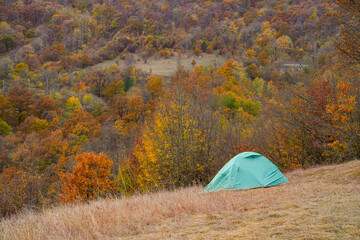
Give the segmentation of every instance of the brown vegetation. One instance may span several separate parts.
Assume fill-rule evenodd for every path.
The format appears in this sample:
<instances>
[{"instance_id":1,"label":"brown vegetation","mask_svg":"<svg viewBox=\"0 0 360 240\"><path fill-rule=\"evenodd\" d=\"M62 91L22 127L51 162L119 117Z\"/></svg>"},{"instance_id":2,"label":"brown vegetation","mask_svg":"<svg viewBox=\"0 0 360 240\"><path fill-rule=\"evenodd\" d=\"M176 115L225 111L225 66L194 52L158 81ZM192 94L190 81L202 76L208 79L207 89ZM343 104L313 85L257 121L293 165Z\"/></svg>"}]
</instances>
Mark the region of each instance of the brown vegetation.
<instances>
[{"instance_id":1,"label":"brown vegetation","mask_svg":"<svg viewBox=\"0 0 360 240\"><path fill-rule=\"evenodd\" d=\"M38 212L28 211L0 222L0 239L28 239L161 239L232 239L236 238L247 239L357 239L360 235L360 217L359 213L360 203L360 161L353 161L339 165L333 165L304 170L297 170L287 174L290 184L274 187L249 190L207 193L203 193L201 187L194 187L181 189L170 192L166 191L116 199L99 200L85 204L68 205Z\"/></svg>"}]
</instances>

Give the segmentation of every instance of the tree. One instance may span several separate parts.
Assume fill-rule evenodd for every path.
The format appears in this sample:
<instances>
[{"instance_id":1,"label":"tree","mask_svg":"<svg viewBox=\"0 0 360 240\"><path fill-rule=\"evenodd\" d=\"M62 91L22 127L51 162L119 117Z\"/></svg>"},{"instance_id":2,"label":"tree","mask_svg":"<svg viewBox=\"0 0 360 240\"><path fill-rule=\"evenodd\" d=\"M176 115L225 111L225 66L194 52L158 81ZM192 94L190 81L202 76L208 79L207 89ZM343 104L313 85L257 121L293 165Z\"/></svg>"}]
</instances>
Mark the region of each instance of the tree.
<instances>
[{"instance_id":1,"label":"tree","mask_svg":"<svg viewBox=\"0 0 360 240\"><path fill-rule=\"evenodd\" d=\"M154 98L158 97L162 95L164 91L163 77L162 76L158 76L150 75L147 79L147 83L145 87L150 93L152 97L153 98Z\"/></svg>"},{"instance_id":2,"label":"tree","mask_svg":"<svg viewBox=\"0 0 360 240\"><path fill-rule=\"evenodd\" d=\"M208 45L206 41L202 41L201 48L202 52L206 52Z\"/></svg>"},{"instance_id":3,"label":"tree","mask_svg":"<svg viewBox=\"0 0 360 240\"><path fill-rule=\"evenodd\" d=\"M20 63L16 65L14 69L14 74L15 74L21 77L25 77L28 72L29 68L29 66L25 63Z\"/></svg>"},{"instance_id":4,"label":"tree","mask_svg":"<svg viewBox=\"0 0 360 240\"><path fill-rule=\"evenodd\" d=\"M116 95L109 101L109 109L107 115L107 116L117 120L123 120L127 123L138 123L139 121L143 121L146 115L147 110L149 110L150 106L144 103L144 99L140 96L135 96L131 97Z\"/></svg>"},{"instance_id":5,"label":"tree","mask_svg":"<svg viewBox=\"0 0 360 240\"><path fill-rule=\"evenodd\" d=\"M264 83L265 83L263 79L261 78L257 78L253 80L252 87L253 89L256 93L261 94L263 91L264 87Z\"/></svg>"},{"instance_id":6,"label":"tree","mask_svg":"<svg viewBox=\"0 0 360 240\"><path fill-rule=\"evenodd\" d=\"M84 54L79 57L79 58L81 66L79 67L84 68L91 65L92 63L91 57L89 55L85 54Z\"/></svg>"},{"instance_id":7,"label":"tree","mask_svg":"<svg viewBox=\"0 0 360 240\"><path fill-rule=\"evenodd\" d=\"M37 100L34 106L34 113L37 117L50 120L56 116L56 115L61 113L60 102L51 98L50 96L46 95L45 96L41 96L39 100Z\"/></svg>"},{"instance_id":8,"label":"tree","mask_svg":"<svg viewBox=\"0 0 360 240\"><path fill-rule=\"evenodd\" d=\"M265 65L269 64L268 56L266 52L264 51L263 51L258 55L257 59L258 57L258 59L262 64L262 65L266 66Z\"/></svg>"},{"instance_id":9,"label":"tree","mask_svg":"<svg viewBox=\"0 0 360 240\"><path fill-rule=\"evenodd\" d=\"M1 198L0 213L2 215L7 215L15 212L19 210L25 206L29 207L33 207L38 204L39 204L40 196L39 186L42 179L38 176L32 174L17 167L8 167L3 170L0 174L0 185L1 183L0 194Z\"/></svg>"},{"instance_id":10,"label":"tree","mask_svg":"<svg viewBox=\"0 0 360 240\"><path fill-rule=\"evenodd\" d=\"M331 125L335 128L336 131L334 135L333 142L327 145L336 153L337 161L344 161L350 159L359 158L360 154L360 123L360 112L359 103L358 78L350 75L353 75L346 73L347 79L340 75L336 88L336 101L333 101L326 106Z\"/></svg>"},{"instance_id":11,"label":"tree","mask_svg":"<svg viewBox=\"0 0 360 240\"><path fill-rule=\"evenodd\" d=\"M89 85L92 90L97 96L101 97L106 86L107 82L107 81L104 70L95 70L91 72L90 75L85 78L85 81L87 85Z\"/></svg>"},{"instance_id":12,"label":"tree","mask_svg":"<svg viewBox=\"0 0 360 240\"><path fill-rule=\"evenodd\" d=\"M276 43L280 48L282 50L285 52L289 52L292 49L293 45L291 38L285 35L284 35L280 37L276 40Z\"/></svg>"},{"instance_id":13,"label":"tree","mask_svg":"<svg viewBox=\"0 0 360 240\"><path fill-rule=\"evenodd\" d=\"M196 67L196 72L187 77L184 73L178 72L171 80L172 86L160 100L157 110L154 114L154 120L146 122L141 138L138 140L132 153L133 157L126 167L132 169L124 176L129 176L135 172L138 185L141 190L146 191L159 188L170 188L189 185L202 182L208 182L215 172L220 168L216 167L223 164L224 151L218 151L223 142L222 136L223 132L220 126L220 118L218 114L212 111L213 78L205 75L205 71L200 67ZM138 165L131 166L134 163ZM221 156L217 154L221 152Z\"/></svg>"},{"instance_id":14,"label":"tree","mask_svg":"<svg viewBox=\"0 0 360 240\"><path fill-rule=\"evenodd\" d=\"M67 100L67 101L65 105L65 111L66 111L65 115L68 117L72 114L73 114L75 110L83 109L82 108L82 106L78 98L77 98L73 96L71 97Z\"/></svg>"},{"instance_id":15,"label":"tree","mask_svg":"<svg viewBox=\"0 0 360 240\"><path fill-rule=\"evenodd\" d=\"M32 114L33 110L33 105L35 102L33 94L33 91L28 88L19 86L20 85L16 85L9 90L8 95L9 98L14 110L14 114L16 119L16 121L13 125L18 125L22 123L25 119L28 116Z\"/></svg>"},{"instance_id":16,"label":"tree","mask_svg":"<svg viewBox=\"0 0 360 240\"><path fill-rule=\"evenodd\" d=\"M29 134L33 132L35 132L39 133L43 132L49 127L49 123L45 120L41 119L38 118L33 116L30 116L26 118L24 122L20 125L19 130L21 132L24 134Z\"/></svg>"},{"instance_id":17,"label":"tree","mask_svg":"<svg viewBox=\"0 0 360 240\"><path fill-rule=\"evenodd\" d=\"M12 49L14 46L15 48L15 42L14 38L10 35L8 34L6 34L2 36L0 40L1 40L1 42L5 45L6 51L8 51Z\"/></svg>"},{"instance_id":18,"label":"tree","mask_svg":"<svg viewBox=\"0 0 360 240\"><path fill-rule=\"evenodd\" d=\"M252 49L250 49L245 52L245 57L250 59L255 57L256 51Z\"/></svg>"},{"instance_id":19,"label":"tree","mask_svg":"<svg viewBox=\"0 0 360 240\"><path fill-rule=\"evenodd\" d=\"M6 122L1 119L0 120L0 136L5 136L9 134L12 130L12 129Z\"/></svg>"},{"instance_id":20,"label":"tree","mask_svg":"<svg viewBox=\"0 0 360 240\"><path fill-rule=\"evenodd\" d=\"M30 29L26 31L25 36L27 38L34 38L36 35L34 30Z\"/></svg>"},{"instance_id":21,"label":"tree","mask_svg":"<svg viewBox=\"0 0 360 240\"><path fill-rule=\"evenodd\" d=\"M100 125L87 111L81 110L75 110L74 112L64 124L63 134L66 138L69 134L73 134L77 137L76 138L78 144L87 143L91 137L98 136L100 133Z\"/></svg>"},{"instance_id":22,"label":"tree","mask_svg":"<svg viewBox=\"0 0 360 240\"><path fill-rule=\"evenodd\" d=\"M0 60L0 79L2 79L4 80L12 70L14 63L9 57L5 57L3 56Z\"/></svg>"},{"instance_id":23,"label":"tree","mask_svg":"<svg viewBox=\"0 0 360 240\"><path fill-rule=\"evenodd\" d=\"M198 156L204 150L202 132L198 127L198 123L192 119L189 114L189 103L182 93L160 105L153 124L146 124L141 143L136 146L134 153L140 164L141 171L138 177L138 181L141 188L145 191L155 188L169 188L189 185L200 179L201 172L203 171L204 167L195 156Z\"/></svg>"},{"instance_id":24,"label":"tree","mask_svg":"<svg viewBox=\"0 0 360 240\"><path fill-rule=\"evenodd\" d=\"M121 80L116 80L112 82L105 88L103 95L104 95L106 99L109 99L119 94L120 95L125 95L125 91L124 82Z\"/></svg>"},{"instance_id":25,"label":"tree","mask_svg":"<svg viewBox=\"0 0 360 240\"><path fill-rule=\"evenodd\" d=\"M338 6L338 11L334 12L334 16L333 21L341 27L340 38L335 46L338 51L348 60L351 62L359 64L360 62L360 2L352 0L335 0L335 2Z\"/></svg>"},{"instance_id":26,"label":"tree","mask_svg":"<svg viewBox=\"0 0 360 240\"><path fill-rule=\"evenodd\" d=\"M30 55L27 62L29 66L30 69L32 70L36 70L40 69L41 65L40 59L38 55L32 54L34 55Z\"/></svg>"},{"instance_id":27,"label":"tree","mask_svg":"<svg viewBox=\"0 0 360 240\"><path fill-rule=\"evenodd\" d=\"M66 51L66 48L64 44L60 43L58 44L56 44L52 46L53 51L54 49L54 54L61 56L65 55Z\"/></svg>"},{"instance_id":28,"label":"tree","mask_svg":"<svg viewBox=\"0 0 360 240\"><path fill-rule=\"evenodd\" d=\"M309 166L319 164L337 163L356 158L359 156L359 114L357 110L357 106L356 95L358 94L357 85L358 87L357 77L352 77L349 73L339 70L342 67L337 66L335 71L329 70L313 79L306 84L299 85L293 88L289 88L282 92L277 92L277 100L268 105L258 123L252 136L254 146L275 161L278 166L283 169L291 169L298 166ZM290 100L285 100L282 98L287 98L291 96Z\"/></svg>"},{"instance_id":29,"label":"tree","mask_svg":"<svg viewBox=\"0 0 360 240\"><path fill-rule=\"evenodd\" d=\"M289 54L293 47L293 43L290 37L285 35L283 35L280 37L274 42L269 46L268 51L274 58L275 62L277 60L285 54Z\"/></svg>"},{"instance_id":30,"label":"tree","mask_svg":"<svg viewBox=\"0 0 360 240\"><path fill-rule=\"evenodd\" d=\"M76 156L76 164L73 168L73 173L60 173L61 181L62 185L61 189L63 193L59 195L62 202L69 202L91 200L101 197L113 192L115 189L114 183L110 178L111 167L113 163L111 159L105 154L101 153L98 156L94 153L81 153Z\"/></svg>"},{"instance_id":31,"label":"tree","mask_svg":"<svg viewBox=\"0 0 360 240\"><path fill-rule=\"evenodd\" d=\"M13 116L13 108L11 103L10 98L3 95L0 95L0 119L1 119L8 123L6 124L11 124Z\"/></svg>"},{"instance_id":32,"label":"tree","mask_svg":"<svg viewBox=\"0 0 360 240\"><path fill-rule=\"evenodd\" d=\"M124 89L126 93L133 85L133 81L130 76L127 76L125 80Z\"/></svg>"},{"instance_id":33,"label":"tree","mask_svg":"<svg viewBox=\"0 0 360 240\"><path fill-rule=\"evenodd\" d=\"M83 101L84 107L93 117L97 117L101 115L103 111L103 104L98 100L94 99L92 95L90 94L85 94L83 97Z\"/></svg>"},{"instance_id":34,"label":"tree","mask_svg":"<svg viewBox=\"0 0 360 240\"><path fill-rule=\"evenodd\" d=\"M249 77L252 77L250 78L254 79L260 76L260 73L256 65L254 64L252 64L248 66L245 70L245 71Z\"/></svg>"}]
</instances>

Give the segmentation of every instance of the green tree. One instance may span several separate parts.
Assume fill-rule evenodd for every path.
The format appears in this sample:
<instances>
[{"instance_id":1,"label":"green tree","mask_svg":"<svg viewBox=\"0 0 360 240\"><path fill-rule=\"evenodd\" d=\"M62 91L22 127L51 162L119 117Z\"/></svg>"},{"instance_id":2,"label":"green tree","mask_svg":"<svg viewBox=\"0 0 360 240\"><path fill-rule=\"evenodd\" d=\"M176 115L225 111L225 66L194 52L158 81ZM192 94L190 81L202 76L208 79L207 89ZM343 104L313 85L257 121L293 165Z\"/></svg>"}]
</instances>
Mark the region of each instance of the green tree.
<instances>
[{"instance_id":1,"label":"green tree","mask_svg":"<svg viewBox=\"0 0 360 240\"><path fill-rule=\"evenodd\" d=\"M125 92L126 92L133 86L133 82L130 76L127 76L125 80L125 86L124 84Z\"/></svg>"},{"instance_id":2,"label":"green tree","mask_svg":"<svg viewBox=\"0 0 360 240\"><path fill-rule=\"evenodd\" d=\"M6 51L8 51L15 47L15 43L16 44L14 39L11 35L7 34L6 34L2 36L0 40L1 40L4 45L5 45Z\"/></svg>"},{"instance_id":3,"label":"green tree","mask_svg":"<svg viewBox=\"0 0 360 240\"><path fill-rule=\"evenodd\" d=\"M206 52L208 45L206 41L203 41L201 45L201 50L204 52Z\"/></svg>"},{"instance_id":4,"label":"green tree","mask_svg":"<svg viewBox=\"0 0 360 240\"><path fill-rule=\"evenodd\" d=\"M27 38L34 38L36 35L34 31L35 30L30 29L26 31L25 36Z\"/></svg>"},{"instance_id":5,"label":"green tree","mask_svg":"<svg viewBox=\"0 0 360 240\"><path fill-rule=\"evenodd\" d=\"M248 66L245 70L245 71L249 77L252 77L250 78L254 79L260 76L260 73L256 65L254 64L252 64Z\"/></svg>"},{"instance_id":6,"label":"green tree","mask_svg":"<svg viewBox=\"0 0 360 240\"><path fill-rule=\"evenodd\" d=\"M12 130L12 129L6 122L1 119L0 120L0 136L7 136Z\"/></svg>"}]
</instances>

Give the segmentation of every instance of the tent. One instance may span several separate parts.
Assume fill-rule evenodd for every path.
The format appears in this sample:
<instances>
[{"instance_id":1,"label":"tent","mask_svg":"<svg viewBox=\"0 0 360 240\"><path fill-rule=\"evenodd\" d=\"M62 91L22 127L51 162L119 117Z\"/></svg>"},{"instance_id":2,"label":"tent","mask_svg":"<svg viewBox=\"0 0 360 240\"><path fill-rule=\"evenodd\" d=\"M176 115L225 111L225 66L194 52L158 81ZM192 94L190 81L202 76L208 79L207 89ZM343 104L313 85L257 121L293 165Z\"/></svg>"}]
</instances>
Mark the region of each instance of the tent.
<instances>
[{"instance_id":1,"label":"tent","mask_svg":"<svg viewBox=\"0 0 360 240\"><path fill-rule=\"evenodd\" d=\"M274 186L286 183L289 183L288 179L281 173L277 166L273 164L270 160L260 154L253 152L243 152L230 160L217 174L204 190L205 192L209 192L223 190L238 190L262 187L267 187Z\"/></svg>"}]
</instances>

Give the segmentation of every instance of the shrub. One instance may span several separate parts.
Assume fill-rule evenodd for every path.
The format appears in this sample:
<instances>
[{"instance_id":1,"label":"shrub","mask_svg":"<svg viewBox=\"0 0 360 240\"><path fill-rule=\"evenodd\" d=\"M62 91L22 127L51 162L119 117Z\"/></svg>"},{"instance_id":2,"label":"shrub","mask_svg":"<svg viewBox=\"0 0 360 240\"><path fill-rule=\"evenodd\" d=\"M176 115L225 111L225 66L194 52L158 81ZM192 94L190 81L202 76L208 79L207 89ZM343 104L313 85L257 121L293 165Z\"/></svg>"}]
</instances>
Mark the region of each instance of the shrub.
<instances>
[{"instance_id":1,"label":"shrub","mask_svg":"<svg viewBox=\"0 0 360 240\"><path fill-rule=\"evenodd\" d=\"M73 169L73 173L60 173L62 185L61 189L62 189L63 194L60 194L61 201L66 202L82 201L87 200L96 199L99 197L104 196L114 190L114 184L110 177L111 167L113 163L111 159L105 154L100 153L98 156L93 153L81 153L76 156L76 164Z\"/></svg>"}]
</instances>

